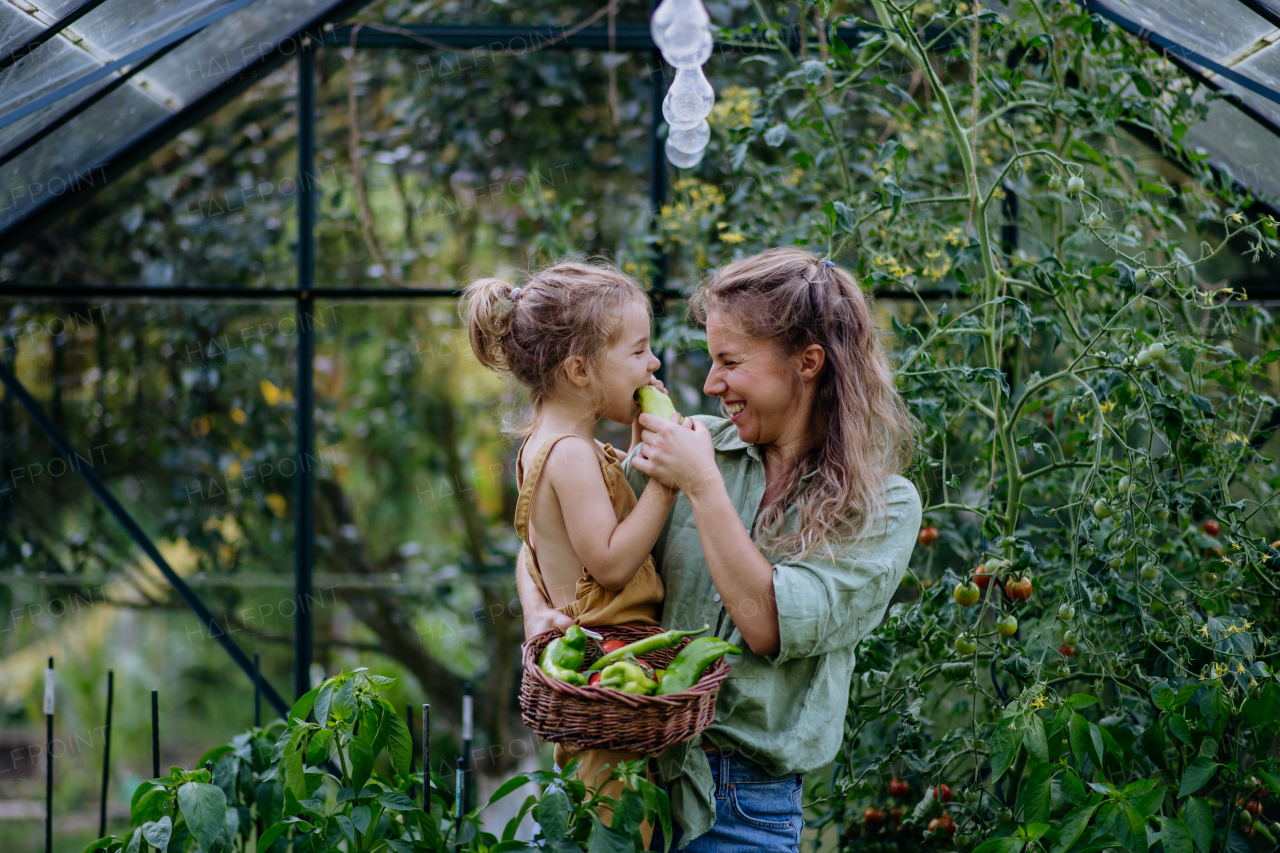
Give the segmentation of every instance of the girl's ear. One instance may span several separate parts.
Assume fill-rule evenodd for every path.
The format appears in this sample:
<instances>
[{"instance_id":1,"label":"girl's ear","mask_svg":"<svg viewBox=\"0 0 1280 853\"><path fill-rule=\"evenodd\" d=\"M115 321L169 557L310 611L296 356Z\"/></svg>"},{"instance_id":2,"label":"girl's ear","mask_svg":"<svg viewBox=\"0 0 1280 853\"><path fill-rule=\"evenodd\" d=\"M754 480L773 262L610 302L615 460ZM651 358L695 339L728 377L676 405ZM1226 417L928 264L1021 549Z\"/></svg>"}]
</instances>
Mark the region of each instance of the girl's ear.
<instances>
[{"instance_id":1,"label":"girl's ear","mask_svg":"<svg viewBox=\"0 0 1280 853\"><path fill-rule=\"evenodd\" d=\"M571 384L578 388L586 388L590 383L590 375L586 361L582 356L570 356L564 363L563 367L566 377Z\"/></svg>"},{"instance_id":2,"label":"girl's ear","mask_svg":"<svg viewBox=\"0 0 1280 853\"><path fill-rule=\"evenodd\" d=\"M792 360L803 381L813 380L820 372L825 363L825 350L820 344L810 344L792 356Z\"/></svg>"}]
</instances>

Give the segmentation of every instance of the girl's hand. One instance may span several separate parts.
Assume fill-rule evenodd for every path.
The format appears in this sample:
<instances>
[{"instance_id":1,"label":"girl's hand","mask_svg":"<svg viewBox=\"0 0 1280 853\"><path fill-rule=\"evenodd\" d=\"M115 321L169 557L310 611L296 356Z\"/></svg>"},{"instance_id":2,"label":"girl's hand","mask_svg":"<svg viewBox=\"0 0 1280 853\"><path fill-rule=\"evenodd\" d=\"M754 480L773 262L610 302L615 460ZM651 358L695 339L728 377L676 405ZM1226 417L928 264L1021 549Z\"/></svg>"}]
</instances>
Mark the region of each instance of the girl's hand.
<instances>
[{"instance_id":1,"label":"girl's hand","mask_svg":"<svg viewBox=\"0 0 1280 853\"><path fill-rule=\"evenodd\" d=\"M637 417L633 420L631 441L628 454L640 443L642 428L639 422L639 407L637 403ZM669 393L663 383L654 376L650 376L648 385L656 388L669 397Z\"/></svg>"},{"instance_id":2,"label":"girl's hand","mask_svg":"<svg viewBox=\"0 0 1280 853\"><path fill-rule=\"evenodd\" d=\"M644 452L633 460L633 467L670 488L679 489L692 499L708 487L723 483L716 463L709 429L703 424L691 420L688 428L652 415L642 414L636 420L642 429L641 438L644 444Z\"/></svg>"},{"instance_id":3,"label":"girl's hand","mask_svg":"<svg viewBox=\"0 0 1280 853\"><path fill-rule=\"evenodd\" d=\"M525 561L525 549L521 548L517 559L516 570L516 583L522 610L526 640L552 629L557 629L562 632L575 623L573 619L551 607L542 596L528 572Z\"/></svg>"}]
</instances>

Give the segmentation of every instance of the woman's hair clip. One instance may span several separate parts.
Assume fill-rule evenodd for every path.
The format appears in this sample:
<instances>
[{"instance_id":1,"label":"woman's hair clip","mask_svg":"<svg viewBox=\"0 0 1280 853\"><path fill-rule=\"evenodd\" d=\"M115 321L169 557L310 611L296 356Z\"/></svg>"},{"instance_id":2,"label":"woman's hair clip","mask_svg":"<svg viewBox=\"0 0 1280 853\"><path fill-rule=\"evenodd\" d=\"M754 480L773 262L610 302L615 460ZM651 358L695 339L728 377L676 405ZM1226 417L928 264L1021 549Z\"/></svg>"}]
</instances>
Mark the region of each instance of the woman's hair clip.
<instances>
[{"instance_id":1,"label":"woman's hair clip","mask_svg":"<svg viewBox=\"0 0 1280 853\"><path fill-rule=\"evenodd\" d=\"M517 286L511 290L509 294L509 298L514 301L518 294L521 292L522 288L521 286Z\"/></svg>"},{"instance_id":2,"label":"woman's hair clip","mask_svg":"<svg viewBox=\"0 0 1280 853\"><path fill-rule=\"evenodd\" d=\"M821 264L830 267L836 267L835 263L828 259L822 259L818 262Z\"/></svg>"}]
</instances>

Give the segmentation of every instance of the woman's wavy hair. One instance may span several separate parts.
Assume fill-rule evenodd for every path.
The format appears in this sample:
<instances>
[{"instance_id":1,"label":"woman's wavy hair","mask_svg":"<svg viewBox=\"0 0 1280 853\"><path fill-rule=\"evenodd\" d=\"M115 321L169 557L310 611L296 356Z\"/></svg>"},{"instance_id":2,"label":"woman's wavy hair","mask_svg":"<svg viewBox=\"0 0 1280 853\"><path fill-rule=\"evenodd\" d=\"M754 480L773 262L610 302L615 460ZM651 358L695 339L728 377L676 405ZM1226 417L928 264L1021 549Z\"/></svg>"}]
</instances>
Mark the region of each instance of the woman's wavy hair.
<instances>
[{"instance_id":1,"label":"woman's wavy hair","mask_svg":"<svg viewBox=\"0 0 1280 853\"><path fill-rule=\"evenodd\" d=\"M756 541L778 554L805 555L818 552L832 555L884 510L883 479L904 469L913 453L913 421L894 385L892 370L872 314L870 300L851 274L799 248L774 248L721 267L697 290L690 302L691 316L704 325L709 314L717 314L746 336L773 341L787 357L814 343L824 348L826 361L818 376L813 413L816 442L787 474L784 489L756 516ZM794 505L799 515L791 530L783 530L784 510ZM801 478L811 471L814 477L802 490Z\"/></svg>"},{"instance_id":2,"label":"woman's wavy hair","mask_svg":"<svg viewBox=\"0 0 1280 853\"><path fill-rule=\"evenodd\" d=\"M562 376L561 367L570 356L583 356L590 370L597 366L601 355L620 333L623 308L634 300L649 308L645 292L637 282L613 266L602 263L563 262L528 275L518 287L498 278L479 279L466 288L461 308L465 314L471 348L483 366L500 373L509 373L529 392L532 409L520 422L506 425L510 435L528 435L545 400L555 391Z\"/></svg>"}]
</instances>

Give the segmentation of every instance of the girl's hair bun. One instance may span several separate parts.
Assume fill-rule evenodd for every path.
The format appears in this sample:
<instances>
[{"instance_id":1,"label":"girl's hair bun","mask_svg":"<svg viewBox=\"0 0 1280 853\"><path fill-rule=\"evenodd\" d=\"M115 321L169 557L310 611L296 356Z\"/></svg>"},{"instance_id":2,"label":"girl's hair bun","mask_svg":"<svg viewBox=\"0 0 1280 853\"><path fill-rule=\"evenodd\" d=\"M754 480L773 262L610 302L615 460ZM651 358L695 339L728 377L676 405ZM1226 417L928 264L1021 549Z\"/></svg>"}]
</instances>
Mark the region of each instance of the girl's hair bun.
<instances>
[{"instance_id":1,"label":"girl's hair bun","mask_svg":"<svg viewBox=\"0 0 1280 853\"><path fill-rule=\"evenodd\" d=\"M471 347L482 364L495 371L509 371L511 367L506 341L512 330L514 303L513 295L521 289L495 277L475 281L465 289L464 296L466 303L466 317Z\"/></svg>"}]
</instances>

